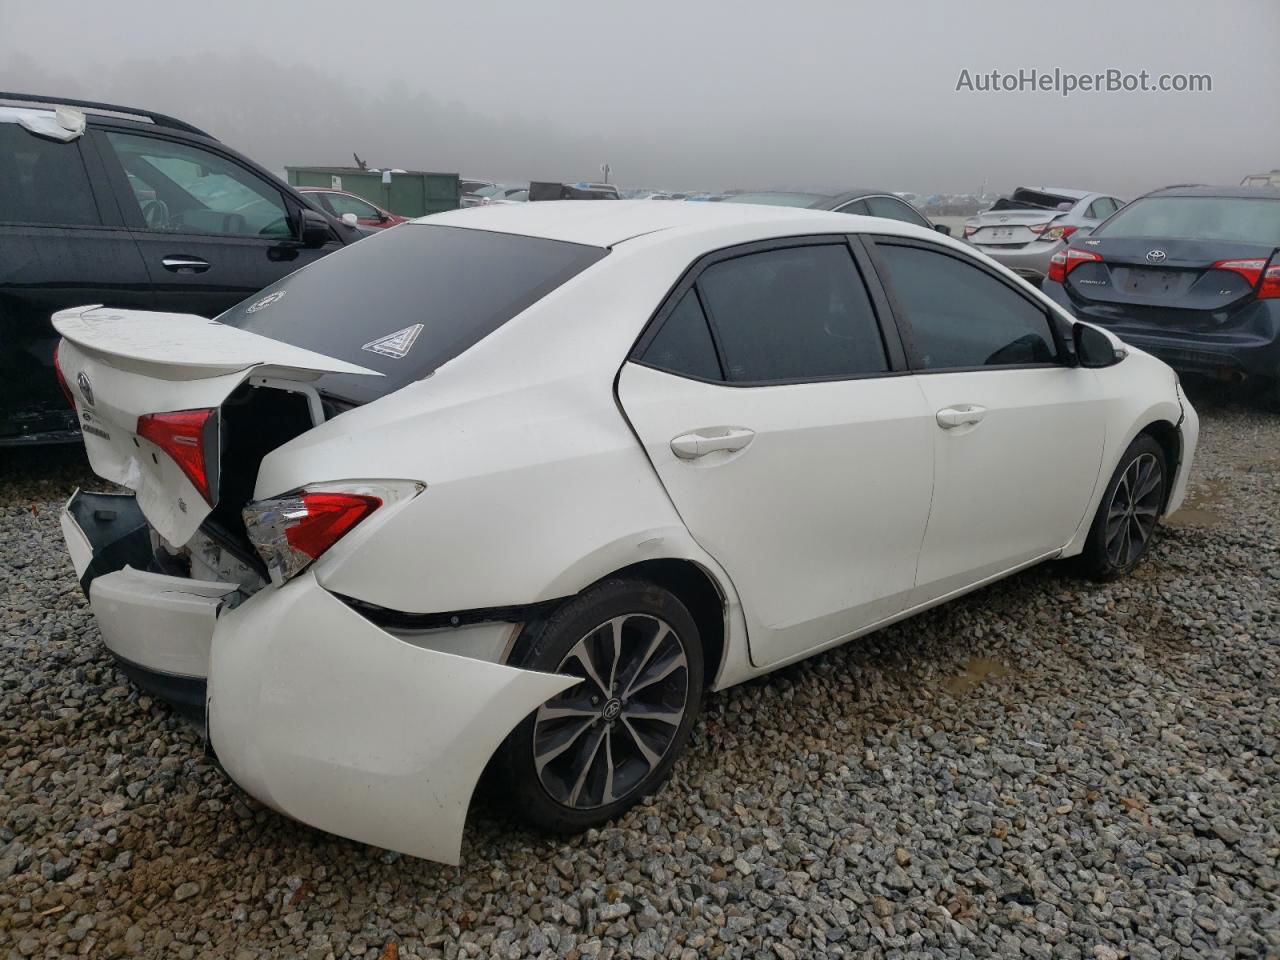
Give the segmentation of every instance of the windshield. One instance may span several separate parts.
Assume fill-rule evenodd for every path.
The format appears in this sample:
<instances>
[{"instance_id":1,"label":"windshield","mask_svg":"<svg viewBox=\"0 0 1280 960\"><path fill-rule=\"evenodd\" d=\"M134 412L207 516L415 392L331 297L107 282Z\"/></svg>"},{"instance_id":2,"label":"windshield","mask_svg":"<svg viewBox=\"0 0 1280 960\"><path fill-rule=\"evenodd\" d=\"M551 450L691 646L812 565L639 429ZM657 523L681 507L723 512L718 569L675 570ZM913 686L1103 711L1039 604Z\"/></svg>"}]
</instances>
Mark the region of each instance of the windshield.
<instances>
[{"instance_id":1,"label":"windshield","mask_svg":"<svg viewBox=\"0 0 1280 960\"><path fill-rule=\"evenodd\" d=\"M779 192L737 194L727 198L728 202L808 208L815 206L827 198L819 195L804 193Z\"/></svg>"},{"instance_id":2,"label":"windshield","mask_svg":"<svg viewBox=\"0 0 1280 960\"><path fill-rule=\"evenodd\" d=\"M282 279L220 315L219 322L379 371L383 378L354 375L326 377L320 391L357 403L367 402L423 378L475 344L547 294L608 254L601 248L539 238L420 223L410 223L357 242Z\"/></svg>"},{"instance_id":3,"label":"windshield","mask_svg":"<svg viewBox=\"0 0 1280 960\"><path fill-rule=\"evenodd\" d=\"M1094 236L1117 236L1162 239L1182 238L1252 243L1271 247L1280 246L1280 201L1261 198L1185 197L1165 196L1140 199L1123 208L1094 232Z\"/></svg>"}]
</instances>

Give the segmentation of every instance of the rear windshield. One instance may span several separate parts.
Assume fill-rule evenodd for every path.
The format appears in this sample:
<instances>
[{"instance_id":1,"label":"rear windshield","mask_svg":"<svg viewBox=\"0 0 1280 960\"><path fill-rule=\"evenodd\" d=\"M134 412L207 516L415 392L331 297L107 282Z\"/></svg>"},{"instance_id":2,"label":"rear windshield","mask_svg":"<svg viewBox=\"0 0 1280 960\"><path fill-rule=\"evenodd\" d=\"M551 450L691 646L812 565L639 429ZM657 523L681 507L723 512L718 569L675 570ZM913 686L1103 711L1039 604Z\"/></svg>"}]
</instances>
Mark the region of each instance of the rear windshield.
<instances>
[{"instance_id":1,"label":"rear windshield","mask_svg":"<svg viewBox=\"0 0 1280 960\"><path fill-rule=\"evenodd\" d=\"M366 402L422 379L607 254L607 249L539 238L410 222L381 232L303 268L228 310L218 318L220 322L381 372L382 378L352 375L326 377L319 387L320 391L356 403Z\"/></svg>"},{"instance_id":2,"label":"rear windshield","mask_svg":"<svg viewBox=\"0 0 1280 960\"><path fill-rule=\"evenodd\" d=\"M1125 207L1093 232L1095 236L1114 236L1159 239L1183 238L1240 242L1280 247L1280 201L1263 198L1182 197L1166 196L1139 199Z\"/></svg>"}]
</instances>

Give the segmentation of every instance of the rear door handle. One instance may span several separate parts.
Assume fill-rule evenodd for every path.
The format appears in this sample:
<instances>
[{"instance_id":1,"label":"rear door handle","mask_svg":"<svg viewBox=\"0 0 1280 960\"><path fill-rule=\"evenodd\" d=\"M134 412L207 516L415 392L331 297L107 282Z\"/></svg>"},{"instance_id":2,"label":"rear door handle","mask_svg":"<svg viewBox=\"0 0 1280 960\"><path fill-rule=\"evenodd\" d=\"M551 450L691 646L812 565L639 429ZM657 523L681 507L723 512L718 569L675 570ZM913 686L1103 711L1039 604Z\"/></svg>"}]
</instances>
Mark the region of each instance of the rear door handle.
<instances>
[{"instance_id":1,"label":"rear door handle","mask_svg":"<svg viewBox=\"0 0 1280 960\"><path fill-rule=\"evenodd\" d=\"M953 429L961 426L978 424L985 418L987 411L985 407L968 404L960 404L939 410L936 415L937 424L944 429Z\"/></svg>"},{"instance_id":2,"label":"rear door handle","mask_svg":"<svg viewBox=\"0 0 1280 960\"><path fill-rule=\"evenodd\" d=\"M736 452L742 450L751 442L755 435L754 431L744 428L710 428L675 437L669 444L674 454L681 459L692 460L716 451Z\"/></svg>"},{"instance_id":3,"label":"rear door handle","mask_svg":"<svg viewBox=\"0 0 1280 960\"><path fill-rule=\"evenodd\" d=\"M206 261L195 257L177 255L164 257L161 262L164 267L172 272L179 272L202 273L208 270L211 265Z\"/></svg>"}]
</instances>

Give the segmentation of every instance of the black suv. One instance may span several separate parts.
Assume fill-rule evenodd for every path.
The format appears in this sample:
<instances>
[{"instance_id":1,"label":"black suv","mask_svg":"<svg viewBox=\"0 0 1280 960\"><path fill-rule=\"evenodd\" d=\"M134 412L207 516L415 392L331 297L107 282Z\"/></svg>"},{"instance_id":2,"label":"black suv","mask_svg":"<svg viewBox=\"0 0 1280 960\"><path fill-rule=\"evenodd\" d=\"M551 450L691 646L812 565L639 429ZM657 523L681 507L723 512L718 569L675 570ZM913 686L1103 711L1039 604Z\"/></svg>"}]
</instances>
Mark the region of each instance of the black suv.
<instances>
[{"instance_id":1,"label":"black suv","mask_svg":"<svg viewBox=\"0 0 1280 960\"><path fill-rule=\"evenodd\" d=\"M75 416L61 396L52 363L57 338L49 319L57 309L88 304L214 316L290 272L371 233L331 217L269 172L190 124L156 113L123 106L0 92L0 447L79 439Z\"/></svg>"}]
</instances>

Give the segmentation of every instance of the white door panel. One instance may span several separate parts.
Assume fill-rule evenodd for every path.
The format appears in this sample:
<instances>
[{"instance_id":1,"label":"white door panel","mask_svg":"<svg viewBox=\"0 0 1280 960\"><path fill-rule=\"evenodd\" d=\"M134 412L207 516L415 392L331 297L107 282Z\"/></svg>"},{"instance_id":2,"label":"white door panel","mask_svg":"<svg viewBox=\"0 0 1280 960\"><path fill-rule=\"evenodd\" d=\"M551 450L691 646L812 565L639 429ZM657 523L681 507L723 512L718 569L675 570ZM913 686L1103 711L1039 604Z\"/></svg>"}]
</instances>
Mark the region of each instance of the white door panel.
<instances>
[{"instance_id":1,"label":"white door panel","mask_svg":"<svg viewBox=\"0 0 1280 960\"><path fill-rule=\"evenodd\" d=\"M752 661L762 666L791 657L903 610L910 598L932 490L934 411L926 405L915 377L899 376L770 386L736 387L691 380L628 362L619 377L620 402L693 538L725 568L741 597L748 624Z\"/></svg>"},{"instance_id":2,"label":"white door panel","mask_svg":"<svg viewBox=\"0 0 1280 960\"><path fill-rule=\"evenodd\" d=\"M914 603L925 602L1006 569L1058 549L1068 542L1081 522L1097 480L1105 434L1105 411L1092 370L1057 367L923 374L915 377L934 415L935 485L930 516L920 558Z\"/></svg>"}]
</instances>

